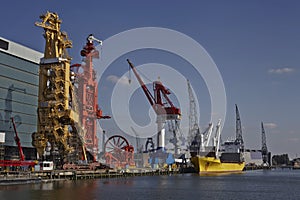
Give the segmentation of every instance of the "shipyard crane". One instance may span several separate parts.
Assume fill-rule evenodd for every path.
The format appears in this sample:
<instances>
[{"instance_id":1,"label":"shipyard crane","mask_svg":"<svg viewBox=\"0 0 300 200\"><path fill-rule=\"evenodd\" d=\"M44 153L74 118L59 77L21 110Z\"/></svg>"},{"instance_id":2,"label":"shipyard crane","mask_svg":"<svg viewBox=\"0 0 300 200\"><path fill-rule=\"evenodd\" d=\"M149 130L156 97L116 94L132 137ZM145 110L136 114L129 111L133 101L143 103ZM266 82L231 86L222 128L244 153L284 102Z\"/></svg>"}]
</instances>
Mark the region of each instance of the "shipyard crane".
<instances>
[{"instance_id":1,"label":"shipyard crane","mask_svg":"<svg viewBox=\"0 0 300 200\"><path fill-rule=\"evenodd\" d=\"M200 130L198 122L198 116L195 99L192 88L190 84L189 80L187 80L188 91L189 97L189 126L188 141L188 145L191 145L192 141L193 141L195 136L200 134Z\"/></svg>"},{"instance_id":2,"label":"shipyard crane","mask_svg":"<svg viewBox=\"0 0 300 200\"><path fill-rule=\"evenodd\" d=\"M174 153L176 157L181 154L183 149L186 149L186 145L185 147L186 142L186 138L184 136L182 131L180 127L180 123L179 120L168 120L168 121L167 125L168 123L169 133L170 131L173 135L173 137L169 139L169 142L174 145Z\"/></svg>"},{"instance_id":3,"label":"shipyard crane","mask_svg":"<svg viewBox=\"0 0 300 200\"><path fill-rule=\"evenodd\" d=\"M237 105L238 104L235 104L236 112L236 137L235 141L238 145L239 143L240 149L241 150L239 151L244 152L244 143L242 135L242 129L240 116L239 111Z\"/></svg>"},{"instance_id":4,"label":"shipyard crane","mask_svg":"<svg viewBox=\"0 0 300 200\"><path fill-rule=\"evenodd\" d=\"M210 142L210 140L213 128L213 123L210 123L209 125L204 132L200 133L200 128L198 122L198 116L195 98L191 85L189 80L187 80L188 91L189 97L189 122L188 143L191 155L193 155L200 152L205 152Z\"/></svg>"},{"instance_id":5,"label":"shipyard crane","mask_svg":"<svg viewBox=\"0 0 300 200\"><path fill-rule=\"evenodd\" d=\"M84 138L85 144L85 148L92 154L94 162L95 160L96 162L99 149L97 133L97 128L96 119L109 119L111 116L104 116L102 111L99 107L98 102L98 85L96 79L96 73L93 67L93 59L99 59L99 51L95 48L94 41L102 45L102 41L94 37L91 33L87 38L86 44L83 48L80 53L83 58L83 64L75 64L71 65L71 69L75 74L78 85L78 97L80 104L81 109L80 111L81 125L85 128L86 132ZM79 73L79 68L83 69L83 73Z\"/></svg>"},{"instance_id":6,"label":"shipyard crane","mask_svg":"<svg viewBox=\"0 0 300 200\"><path fill-rule=\"evenodd\" d=\"M133 71L147 98L150 104L154 110L157 116L157 128L158 132L157 137L157 149L161 149L164 150L165 148L165 126L166 120L180 120L181 118L181 114L180 109L174 106L172 102L169 98L168 96L171 92L159 81L154 81L153 84L154 96L152 95L139 75L136 69L132 63L131 63L128 58L127 61L129 65Z\"/></svg>"},{"instance_id":7,"label":"shipyard crane","mask_svg":"<svg viewBox=\"0 0 300 200\"><path fill-rule=\"evenodd\" d=\"M263 122L261 122L262 138L262 150L261 148L262 153L263 165L265 166L269 166L269 160L268 158L269 154L266 143L266 136L264 128Z\"/></svg>"},{"instance_id":8,"label":"shipyard crane","mask_svg":"<svg viewBox=\"0 0 300 200\"><path fill-rule=\"evenodd\" d=\"M213 139L213 146L215 149L215 157L218 158L219 158L219 151L221 136L220 138L221 134L221 120L219 120L217 124L216 129L215 135Z\"/></svg>"},{"instance_id":9,"label":"shipyard crane","mask_svg":"<svg viewBox=\"0 0 300 200\"><path fill-rule=\"evenodd\" d=\"M71 72L70 67L71 57L67 54L67 49L72 47L72 42L69 40L66 32L61 31L61 20L56 13L47 12L46 14L40 16L41 22L36 22L35 25L44 29L45 46L44 57L40 60L39 77L38 110L37 132L32 134L32 144L36 149L41 159L44 155L45 150L48 144L52 145L50 153L51 159L55 160L56 164L61 166L65 162L75 162L81 159L83 153L86 160L84 145L84 133L79 117L79 111L76 93L76 89L73 84L74 74Z\"/></svg>"}]
</instances>

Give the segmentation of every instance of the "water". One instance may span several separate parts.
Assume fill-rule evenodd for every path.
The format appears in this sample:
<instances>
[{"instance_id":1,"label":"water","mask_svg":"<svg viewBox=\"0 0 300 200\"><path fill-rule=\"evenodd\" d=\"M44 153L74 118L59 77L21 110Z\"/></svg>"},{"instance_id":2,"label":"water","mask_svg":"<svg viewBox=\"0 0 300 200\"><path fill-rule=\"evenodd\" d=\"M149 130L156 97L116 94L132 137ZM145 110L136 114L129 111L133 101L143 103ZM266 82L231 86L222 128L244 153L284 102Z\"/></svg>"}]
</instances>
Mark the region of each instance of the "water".
<instances>
[{"instance_id":1,"label":"water","mask_svg":"<svg viewBox=\"0 0 300 200\"><path fill-rule=\"evenodd\" d=\"M184 174L167 176L131 177L126 178L104 179L69 181L62 181L49 183L6 186L0 186L0 200L22 199L23 200L41 200L45 199L66 200L70 199L74 200L78 199L83 200L88 199L92 200L101 199L117 200L136 199L150 200L171 199L182 199L239 200L266 199L277 200L275 199L294 200L300 199L300 170L275 170L271 171L248 171L241 174L237 174L213 176L200 176L196 174Z\"/></svg>"}]
</instances>

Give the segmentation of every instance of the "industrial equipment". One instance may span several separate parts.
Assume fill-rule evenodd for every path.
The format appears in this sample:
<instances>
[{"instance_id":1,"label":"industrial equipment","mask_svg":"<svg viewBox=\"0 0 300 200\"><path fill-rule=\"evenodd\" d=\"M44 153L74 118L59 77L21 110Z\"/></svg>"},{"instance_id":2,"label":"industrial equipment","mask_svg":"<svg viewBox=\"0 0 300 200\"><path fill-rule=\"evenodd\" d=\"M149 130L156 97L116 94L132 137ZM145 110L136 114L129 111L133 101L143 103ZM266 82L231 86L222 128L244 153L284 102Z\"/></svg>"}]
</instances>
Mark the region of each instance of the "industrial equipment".
<instances>
[{"instance_id":1,"label":"industrial equipment","mask_svg":"<svg viewBox=\"0 0 300 200\"><path fill-rule=\"evenodd\" d=\"M181 113L179 108L175 107L171 101L168 96L171 92L159 81L154 81L153 84L154 95L152 95L137 72L137 71L132 63L131 63L128 58L127 61L134 73L150 104L154 110L157 115L157 150L165 150L165 126L166 120L180 120L181 118Z\"/></svg>"},{"instance_id":2,"label":"industrial equipment","mask_svg":"<svg viewBox=\"0 0 300 200\"><path fill-rule=\"evenodd\" d=\"M22 149L20 141L20 139L17 132L16 127L14 120L14 118L11 118L12 124L13 124L13 128L15 133L15 137L14 138L18 148L19 153L20 161L24 161L25 160L25 156Z\"/></svg>"},{"instance_id":3,"label":"industrial equipment","mask_svg":"<svg viewBox=\"0 0 300 200\"><path fill-rule=\"evenodd\" d=\"M235 104L236 110L236 138L235 143L238 144L241 152L244 152L244 143L242 135L242 129L240 116L239 111L237 105L238 104Z\"/></svg>"},{"instance_id":4,"label":"industrial equipment","mask_svg":"<svg viewBox=\"0 0 300 200\"><path fill-rule=\"evenodd\" d=\"M14 138L18 148L19 154L19 160L0 160L0 166L3 167L16 167L27 166L34 167L36 164L36 162L32 161L25 161L25 155L24 155L20 140L16 127L13 116L11 119L11 120L13 127L15 135L15 137Z\"/></svg>"},{"instance_id":5,"label":"industrial equipment","mask_svg":"<svg viewBox=\"0 0 300 200\"><path fill-rule=\"evenodd\" d=\"M189 80L187 80L188 91L189 97L189 124L188 141L188 145L191 145L192 141L194 140L195 136L200 134L200 129L198 119L198 115L196 105L196 103L192 88L190 84Z\"/></svg>"},{"instance_id":6,"label":"industrial equipment","mask_svg":"<svg viewBox=\"0 0 300 200\"><path fill-rule=\"evenodd\" d=\"M269 167L270 166L271 154L268 150L266 142L266 136L264 127L263 122L261 122L262 138L262 148L261 150L263 163L261 164L265 167Z\"/></svg>"},{"instance_id":7,"label":"industrial equipment","mask_svg":"<svg viewBox=\"0 0 300 200\"><path fill-rule=\"evenodd\" d=\"M40 62L39 78L38 109L38 125L37 132L32 134L32 143L36 148L40 159L43 159L45 148L50 144L50 157L57 165L61 165L66 162L73 162L82 159L86 159L86 155L84 145L84 140L85 132L81 125L79 117L79 111L75 88L72 83L73 74L70 70L70 63L71 59L67 53L67 48L72 48L72 43L68 38L67 33L60 31L61 21L56 13L47 12L45 15L40 16L41 22L36 22L35 25L43 28L46 43L45 47L44 56Z\"/></svg>"},{"instance_id":8,"label":"industrial equipment","mask_svg":"<svg viewBox=\"0 0 300 200\"><path fill-rule=\"evenodd\" d=\"M111 116L104 116L101 109L99 109L98 102L98 85L96 81L96 73L93 67L93 59L99 59L99 52L94 45L94 41L98 42L101 46L102 41L95 38L91 33L87 38L87 42L80 54L83 58L82 64L75 64L71 65L71 71L74 72L75 78L74 84L77 84L78 88L78 97L79 101L80 115L81 123L85 130L86 131L84 139L87 151L92 153L94 161L98 160L97 157L99 150L98 140L97 133L97 119L109 119ZM80 67L84 72L78 72Z\"/></svg>"},{"instance_id":9,"label":"industrial equipment","mask_svg":"<svg viewBox=\"0 0 300 200\"><path fill-rule=\"evenodd\" d=\"M154 145L153 139L151 138L147 138L147 140L145 146L145 152L153 152L155 150Z\"/></svg>"},{"instance_id":10,"label":"industrial equipment","mask_svg":"<svg viewBox=\"0 0 300 200\"><path fill-rule=\"evenodd\" d=\"M133 166L135 165L134 158L134 149L132 145L130 145L128 141L123 136L117 135L113 135L115 136L112 136L106 141L105 146L105 153L106 165L109 165L110 167L117 168L124 168L127 166Z\"/></svg>"}]
</instances>

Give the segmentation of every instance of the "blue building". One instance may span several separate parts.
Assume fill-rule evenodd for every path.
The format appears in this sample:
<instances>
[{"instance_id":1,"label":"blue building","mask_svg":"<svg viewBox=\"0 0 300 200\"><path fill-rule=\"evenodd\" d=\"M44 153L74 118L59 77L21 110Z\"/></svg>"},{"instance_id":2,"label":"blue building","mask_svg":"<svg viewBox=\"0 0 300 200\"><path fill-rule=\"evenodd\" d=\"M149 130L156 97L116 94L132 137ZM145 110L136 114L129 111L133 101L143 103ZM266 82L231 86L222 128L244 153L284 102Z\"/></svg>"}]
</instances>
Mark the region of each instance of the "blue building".
<instances>
[{"instance_id":1,"label":"blue building","mask_svg":"<svg viewBox=\"0 0 300 200\"><path fill-rule=\"evenodd\" d=\"M24 46L0 37L0 131L2 138L5 134L4 141L0 142L0 159L18 159L19 157L18 149L14 139L15 135L11 119L14 118L17 130L26 160L31 160L36 159L36 150L33 148L31 134L37 130L37 116L38 94L38 87L39 79L38 75L40 58L43 57L43 54Z\"/></svg>"}]
</instances>

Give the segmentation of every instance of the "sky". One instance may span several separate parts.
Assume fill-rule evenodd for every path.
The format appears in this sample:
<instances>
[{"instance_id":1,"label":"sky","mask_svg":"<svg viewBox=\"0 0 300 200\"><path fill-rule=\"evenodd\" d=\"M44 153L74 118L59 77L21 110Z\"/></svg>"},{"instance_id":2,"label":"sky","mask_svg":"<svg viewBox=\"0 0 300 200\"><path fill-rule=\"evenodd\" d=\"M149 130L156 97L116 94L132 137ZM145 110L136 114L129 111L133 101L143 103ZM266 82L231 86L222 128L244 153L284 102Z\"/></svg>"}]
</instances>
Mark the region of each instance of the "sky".
<instances>
[{"instance_id":1,"label":"sky","mask_svg":"<svg viewBox=\"0 0 300 200\"><path fill-rule=\"evenodd\" d=\"M146 27L161 27L182 33L199 43L209 55L218 68L225 88L227 101L225 103L227 110L222 135L223 139L235 136L235 103L239 108L243 130L243 136L246 148L253 149L261 149L261 130L260 123L264 121L268 149L274 154L289 154L289 158L300 157L300 133L299 129L300 97L300 66L300 25L300 2L296 0L263 0L241 1L237 0L219 1L215 0L209 1L157 1L100 1L96 0L86 1L57 1L33 0L21 1L12 0L2 2L2 8L0 14L1 29L0 36L29 47L43 53L45 43L42 29L34 25L35 21L40 21L39 16L47 11L56 12L62 20L62 30L67 32L73 43L73 48L69 50L69 55L73 58L72 63L81 63L80 51L85 44L87 36L91 33L96 37L104 41L117 34L130 29ZM159 50L145 49L131 52L116 59L105 71L99 83L99 103L105 114L112 115L111 102L113 89L117 80L129 70L125 59L129 57L136 66L148 63L159 63L170 66L190 80L196 94L200 109L200 126L203 131L210 121L211 109L210 95L202 75L197 75L190 64L178 56L168 52ZM136 90L129 103L131 117L140 125L148 124L149 119L149 105L141 90ZM112 135L121 134L113 119L100 122L102 128ZM182 109L182 118L187 119L188 111ZM172 99L176 103L181 100L178 96ZM131 72L131 80L136 79ZM122 116L122 112L116 114Z\"/></svg>"}]
</instances>

